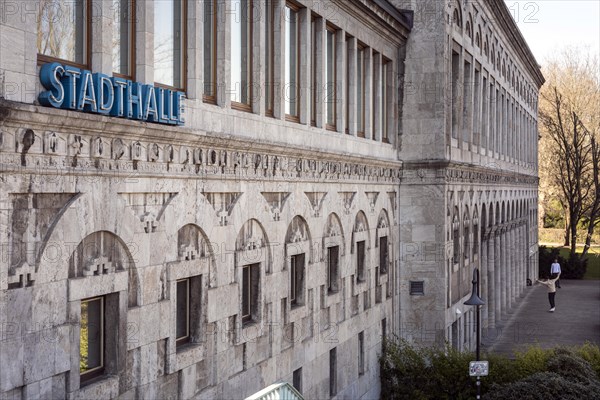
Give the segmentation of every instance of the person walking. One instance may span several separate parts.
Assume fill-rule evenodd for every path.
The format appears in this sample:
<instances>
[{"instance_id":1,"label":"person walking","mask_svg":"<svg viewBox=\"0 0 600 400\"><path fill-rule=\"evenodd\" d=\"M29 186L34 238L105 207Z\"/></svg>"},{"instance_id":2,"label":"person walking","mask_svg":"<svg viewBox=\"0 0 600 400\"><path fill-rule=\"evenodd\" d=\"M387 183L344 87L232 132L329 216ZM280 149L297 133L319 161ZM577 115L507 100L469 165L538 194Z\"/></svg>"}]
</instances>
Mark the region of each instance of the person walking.
<instances>
[{"instance_id":1,"label":"person walking","mask_svg":"<svg viewBox=\"0 0 600 400\"><path fill-rule=\"evenodd\" d=\"M561 272L561 267L556 258L555 258L553 263L551 265L551 272L550 270L551 276L554 274L560 274ZM557 279L556 286L557 288L561 288L559 279L558 281Z\"/></svg>"},{"instance_id":2,"label":"person walking","mask_svg":"<svg viewBox=\"0 0 600 400\"><path fill-rule=\"evenodd\" d=\"M541 280L537 279L537 283L538 282L548 287L548 297L551 308L550 308L549 312L554 312L555 310L555 301L556 287L555 283L557 282L560 275L560 273L558 274L553 274L550 279L546 280Z\"/></svg>"}]
</instances>

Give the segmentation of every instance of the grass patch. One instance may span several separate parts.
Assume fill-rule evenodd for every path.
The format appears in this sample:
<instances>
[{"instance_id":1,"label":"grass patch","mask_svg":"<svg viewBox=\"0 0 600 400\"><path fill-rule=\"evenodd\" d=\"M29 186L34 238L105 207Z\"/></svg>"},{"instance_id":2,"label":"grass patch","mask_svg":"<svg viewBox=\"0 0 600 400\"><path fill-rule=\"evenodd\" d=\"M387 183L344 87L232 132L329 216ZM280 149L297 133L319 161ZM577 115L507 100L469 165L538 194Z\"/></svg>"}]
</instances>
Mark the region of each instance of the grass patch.
<instances>
[{"instance_id":1,"label":"grass patch","mask_svg":"<svg viewBox=\"0 0 600 400\"><path fill-rule=\"evenodd\" d=\"M588 261L587 266L587 270L583 278L585 280L600 280L600 247L594 246L589 249L586 257ZM560 255L565 258L568 259L570 251L570 248L566 247L558 247ZM581 254L583 250L583 246L577 246L576 250L578 254Z\"/></svg>"}]
</instances>

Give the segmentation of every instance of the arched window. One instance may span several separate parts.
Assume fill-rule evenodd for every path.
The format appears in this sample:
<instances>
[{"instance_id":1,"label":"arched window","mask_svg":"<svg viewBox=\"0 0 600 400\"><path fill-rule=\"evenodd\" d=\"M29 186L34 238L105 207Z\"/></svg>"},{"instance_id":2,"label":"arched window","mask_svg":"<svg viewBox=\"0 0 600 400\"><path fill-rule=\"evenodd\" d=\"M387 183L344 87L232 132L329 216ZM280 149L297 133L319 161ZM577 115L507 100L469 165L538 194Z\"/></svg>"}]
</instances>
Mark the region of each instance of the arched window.
<instances>
[{"instance_id":1,"label":"arched window","mask_svg":"<svg viewBox=\"0 0 600 400\"><path fill-rule=\"evenodd\" d=\"M311 257L311 243L309 227L306 221L300 216L295 216L292 220L287 229L285 245L285 264L284 269L289 270L289 302L291 307L303 306L305 303L305 298L306 284L305 286L306 267Z\"/></svg>"},{"instance_id":2,"label":"arched window","mask_svg":"<svg viewBox=\"0 0 600 400\"><path fill-rule=\"evenodd\" d=\"M367 218L363 211L359 211L356 216L353 231L352 246L353 244L353 253L355 256L355 278L358 283L363 283L366 279L366 272L368 268L368 257L366 256L367 252L370 248L369 235L369 228Z\"/></svg>"},{"instance_id":3,"label":"arched window","mask_svg":"<svg viewBox=\"0 0 600 400\"><path fill-rule=\"evenodd\" d=\"M79 375L79 385L83 386L94 378L103 375L118 375L124 367L118 362L123 350L118 345L118 338L126 335L127 308L121 307L123 289L114 289L120 287L126 289L127 302L130 307L136 306L138 290L137 273L131 254L121 239L109 231L98 231L87 236L78 245L69 260L69 295L68 300L71 304L76 302L80 305L75 313L79 323L73 325L74 333L73 337L79 337L79 346L71 346L72 352L71 358L79 360L77 369L71 372Z\"/></svg>"},{"instance_id":4,"label":"arched window","mask_svg":"<svg viewBox=\"0 0 600 400\"><path fill-rule=\"evenodd\" d=\"M266 234L261 224L256 219L249 219L242 227L238 233L236 240L235 269L235 280L239 283L240 291L240 311L242 324L248 324L260 321L261 315L261 288L262 270L270 271L270 251Z\"/></svg>"},{"instance_id":5,"label":"arched window","mask_svg":"<svg viewBox=\"0 0 600 400\"><path fill-rule=\"evenodd\" d=\"M340 271L341 259L345 253L344 242L344 237L341 222L337 214L332 213L328 216L323 237L323 253L325 257L326 269L326 285L327 293L331 295L339 292L340 285Z\"/></svg>"}]
</instances>

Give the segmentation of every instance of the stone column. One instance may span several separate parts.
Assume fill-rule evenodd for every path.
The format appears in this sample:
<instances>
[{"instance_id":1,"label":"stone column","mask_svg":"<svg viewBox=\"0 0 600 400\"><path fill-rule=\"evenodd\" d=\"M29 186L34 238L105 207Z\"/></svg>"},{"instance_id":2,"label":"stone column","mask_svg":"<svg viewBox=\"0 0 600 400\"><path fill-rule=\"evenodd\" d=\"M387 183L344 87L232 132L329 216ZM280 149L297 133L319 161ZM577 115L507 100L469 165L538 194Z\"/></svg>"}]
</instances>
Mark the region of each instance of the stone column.
<instances>
[{"instance_id":1,"label":"stone column","mask_svg":"<svg viewBox=\"0 0 600 400\"><path fill-rule=\"evenodd\" d=\"M482 327L487 327L488 322L489 294L488 289L487 258L487 245L484 238L484 234L481 234L481 237L479 249L479 253L480 287L480 296L484 300L486 304L482 306L481 311L481 323ZM476 236L474 240L477 240Z\"/></svg>"},{"instance_id":2,"label":"stone column","mask_svg":"<svg viewBox=\"0 0 600 400\"><path fill-rule=\"evenodd\" d=\"M509 284L510 288L509 307L512 308L515 306L517 287L517 272L518 252L516 240L516 229L514 223L509 232L510 242L510 248L508 249L510 253L510 277Z\"/></svg>"},{"instance_id":3,"label":"stone column","mask_svg":"<svg viewBox=\"0 0 600 400\"><path fill-rule=\"evenodd\" d=\"M502 317L506 316L508 305L508 270L509 266L507 260L507 231L505 226L501 229L500 240L500 255L499 262L501 270L501 278L500 282L501 296L501 313Z\"/></svg>"},{"instance_id":4,"label":"stone column","mask_svg":"<svg viewBox=\"0 0 600 400\"><path fill-rule=\"evenodd\" d=\"M496 294L494 263L494 238L490 228L486 232L485 250L486 254L485 262L487 263L487 295L486 297L487 321L488 319L487 328L495 328L495 306L496 302L495 298Z\"/></svg>"},{"instance_id":5,"label":"stone column","mask_svg":"<svg viewBox=\"0 0 600 400\"><path fill-rule=\"evenodd\" d=\"M520 232L519 239L520 261L520 271L519 280L520 278L519 287L519 296L522 296L525 288L526 282L526 274L525 265L526 255L525 251L527 243L526 239L525 230L525 224L521 223L519 231Z\"/></svg>"},{"instance_id":6,"label":"stone column","mask_svg":"<svg viewBox=\"0 0 600 400\"><path fill-rule=\"evenodd\" d=\"M495 271L494 274L495 280L494 284L495 296L495 320L497 325L501 322L502 302L502 270L500 244L501 240L500 239L501 233L499 230L494 233L494 255L495 253L494 262L494 267Z\"/></svg>"}]
</instances>

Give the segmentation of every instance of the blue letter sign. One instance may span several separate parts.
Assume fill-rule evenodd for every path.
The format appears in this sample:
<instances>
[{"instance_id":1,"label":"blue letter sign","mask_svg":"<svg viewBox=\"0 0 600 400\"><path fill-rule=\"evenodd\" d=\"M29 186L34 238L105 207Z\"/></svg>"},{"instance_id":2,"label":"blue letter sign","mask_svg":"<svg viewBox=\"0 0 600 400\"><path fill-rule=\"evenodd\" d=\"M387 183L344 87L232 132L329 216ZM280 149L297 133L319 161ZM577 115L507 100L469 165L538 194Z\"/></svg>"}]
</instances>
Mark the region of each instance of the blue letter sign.
<instances>
[{"instance_id":1,"label":"blue letter sign","mask_svg":"<svg viewBox=\"0 0 600 400\"><path fill-rule=\"evenodd\" d=\"M162 88L156 88L152 85L144 84L116 77L109 77L104 74L89 71L70 66L64 66L57 62L44 64L40 70L40 81L46 90L38 95L39 102L44 106L95 113L99 114L173 125L184 125L183 117L184 107L183 100L185 96L183 92Z\"/></svg>"}]
</instances>

